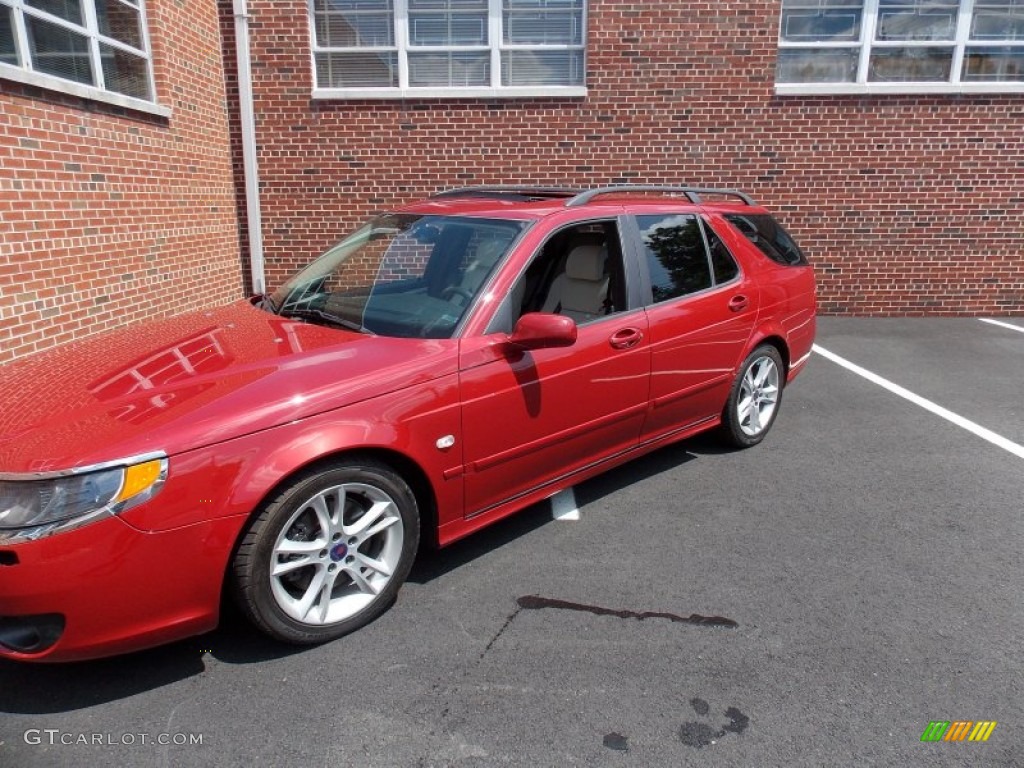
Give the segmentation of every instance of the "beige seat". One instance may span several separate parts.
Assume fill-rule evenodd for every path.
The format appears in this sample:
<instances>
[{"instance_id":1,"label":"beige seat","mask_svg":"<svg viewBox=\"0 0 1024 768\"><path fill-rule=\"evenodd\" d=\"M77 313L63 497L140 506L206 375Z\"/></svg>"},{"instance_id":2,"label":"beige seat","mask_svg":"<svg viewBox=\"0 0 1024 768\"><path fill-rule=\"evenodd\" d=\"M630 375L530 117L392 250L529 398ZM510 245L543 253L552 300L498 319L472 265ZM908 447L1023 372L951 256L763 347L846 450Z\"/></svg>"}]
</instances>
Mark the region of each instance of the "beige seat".
<instances>
[{"instance_id":1,"label":"beige seat","mask_svg":"<svg viewBox=\"0 0 1024 768\"><path fill-rule=\"evenodd\" d=\"M581 245L574 248L567 258L565 271L554 280L543 305L540 311L557 313L571 317L576 323L583 323L596 318L604 314L608 291L609 279L605 272L606 252L603 247L595 245Z\"/></svg>"}]
</instances>

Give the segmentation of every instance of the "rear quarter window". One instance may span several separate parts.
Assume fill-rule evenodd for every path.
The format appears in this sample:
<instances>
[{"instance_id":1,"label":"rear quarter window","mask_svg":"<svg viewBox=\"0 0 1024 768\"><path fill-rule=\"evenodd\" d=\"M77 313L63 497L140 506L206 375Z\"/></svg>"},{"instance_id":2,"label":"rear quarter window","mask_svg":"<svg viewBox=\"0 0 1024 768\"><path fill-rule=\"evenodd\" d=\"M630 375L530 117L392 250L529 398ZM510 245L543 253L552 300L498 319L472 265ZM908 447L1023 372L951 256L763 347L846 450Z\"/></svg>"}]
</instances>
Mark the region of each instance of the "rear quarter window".
<instances>
[{"instance_id":1,"label":"rear quarter window","mask_svg":"<svg viewBox=\"0 0 1024 768\"><path fill-rule=\"evenodd\" d=\"M725 214L724 218L735 227L767 257L777 263L789 266L805 265L808 263L803 253L793 239L773 217L767 214Z\"/></svg>"}]
</instances>

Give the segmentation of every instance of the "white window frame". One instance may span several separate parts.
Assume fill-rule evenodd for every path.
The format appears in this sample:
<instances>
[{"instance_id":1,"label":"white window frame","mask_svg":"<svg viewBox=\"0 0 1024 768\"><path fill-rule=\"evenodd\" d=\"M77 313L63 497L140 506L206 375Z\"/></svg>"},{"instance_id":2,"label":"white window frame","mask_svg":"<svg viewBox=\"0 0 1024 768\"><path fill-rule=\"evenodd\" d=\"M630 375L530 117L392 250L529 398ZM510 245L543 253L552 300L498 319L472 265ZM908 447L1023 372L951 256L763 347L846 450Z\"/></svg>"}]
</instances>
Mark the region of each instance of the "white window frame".
<instances>
[{"instance_id":1,"label":"white window frame","mask_svg":"<svg viewBox=\"0 0 1024 768\"><path fill-rule=\"evenodd\" d=\"M488 23L490 44L486 46L410 46L408 39L408 0L394 0L394 46L375 48L369 47L343 49L317 46L314 6L316 0L308 0L309 37L311 44L310 59L314 84L313 99L384 99L483 98L586 97L588 7L590 0L584 0L582 11L582 41L580 45L505 44L503 38L502 0L488 0ZM316 54L341 51L376 51L377 50L397 51L399 82L398 87L321 88L316 85ZM409 87L408 54L436 51L483 50L490 49L490 69L491 81L489 86ZM525 86L505 86L501 84L501 56L503 52L516 50L582 51L584 84L567 86L547 85Z\"/></svg>"},{"instance_id":2,"label":"white window frame","mask_svg":"<svg viewBox=\"0 0 1024 768\"><path fill-rule=\"evenodd\" d=\"M860 50L856 82L775 83L775 92L781 95L919 94L1024 93L1024 81L961 81L964 52L969 46L1008 47L1020 48L1024 54L1024 41L970 41L970 30L975 0L961 0L955 34L952 40L923 40L877 41L875 37L880 0L864 0L859 42L796 42L782 41L781 10L778 43L779 50L819 49L830 48ZM869 82L867 78L871 49L892 48L927 47L953 48L950 80L939 82L909 81L905 82Z\"/></svg>"},{"instance_id":3,"label":"white window frame","mask_svg":"<svg viewBox=\"0 0 1024 768\"><path fill-rule=\"evenodd\" d=\"M86 99L102 102L163 117L169 117L172 110L157 103L148 23L146 13L145 0L136 0L139 14L142 50L100 33L94 0L81 0L82 24L78 24L29 5L23 0L0 0L0 12L12 13L15 49L18 59L17 66L0 61L0 78ZM68 29L88 39L88 54L96 81L96 86L82 83L35 70L31 58L25 21L26 15ZM110 47L120 49L145 59L148 85L152 100L130 96L106 89L99 47L101 43Z\"/></svg>"}]
</instances>

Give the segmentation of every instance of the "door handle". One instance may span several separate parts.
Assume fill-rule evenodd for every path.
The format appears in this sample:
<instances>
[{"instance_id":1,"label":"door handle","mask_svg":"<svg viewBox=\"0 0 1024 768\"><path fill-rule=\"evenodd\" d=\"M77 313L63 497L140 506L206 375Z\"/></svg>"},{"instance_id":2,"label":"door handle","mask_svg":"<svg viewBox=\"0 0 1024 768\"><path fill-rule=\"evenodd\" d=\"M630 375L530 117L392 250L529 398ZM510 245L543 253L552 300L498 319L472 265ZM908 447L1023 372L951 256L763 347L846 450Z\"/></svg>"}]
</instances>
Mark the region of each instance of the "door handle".
<instances>
[{"instance_id":1,"label":"door handle","mask_svg":"<svg viewBox=\"0 0 1024 768\"><path fill-rule=\"evenodd\" d=\"M610 337L609 342L612 347L618 349L628 349L637 345L643 338L643 333L639 329L630 327L621 329L617 331Z\"/></svg>"},{"instance_id":2,"label":"door handle","mask_svg":"<svg viewBox=\"0 0 1024 768\"><path fill-rule=\"evenodd\" d=\"M737 312L746 309L749 304L749 300L747 296L743 295L735 295L728 301L728 306L731 311Z\"/></svg>"}]
</instances>

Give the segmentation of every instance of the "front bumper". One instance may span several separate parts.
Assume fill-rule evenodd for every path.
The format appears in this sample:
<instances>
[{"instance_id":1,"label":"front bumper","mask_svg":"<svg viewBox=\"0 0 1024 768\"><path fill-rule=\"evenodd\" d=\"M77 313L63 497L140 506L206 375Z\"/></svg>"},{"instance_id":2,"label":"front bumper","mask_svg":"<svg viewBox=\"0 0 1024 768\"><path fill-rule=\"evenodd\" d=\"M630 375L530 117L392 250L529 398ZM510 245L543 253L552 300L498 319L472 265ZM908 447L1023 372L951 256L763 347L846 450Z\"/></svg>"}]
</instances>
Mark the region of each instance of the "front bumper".
<instances>
[{"instance_id":1,"label":"front bumper","mask_svg":"<svg viewBox=\"0 0 1024 768\"><path fill-rule=\"evenodd\" d=\"M224 574L230 554L245 516L221 518L165 531L140 531L116 516L66 532L14 545L0 544L0 657L29 661L67 661L89 659L142 649L208 631L217 625Z\"/></svg>"}]
</instances>

